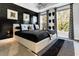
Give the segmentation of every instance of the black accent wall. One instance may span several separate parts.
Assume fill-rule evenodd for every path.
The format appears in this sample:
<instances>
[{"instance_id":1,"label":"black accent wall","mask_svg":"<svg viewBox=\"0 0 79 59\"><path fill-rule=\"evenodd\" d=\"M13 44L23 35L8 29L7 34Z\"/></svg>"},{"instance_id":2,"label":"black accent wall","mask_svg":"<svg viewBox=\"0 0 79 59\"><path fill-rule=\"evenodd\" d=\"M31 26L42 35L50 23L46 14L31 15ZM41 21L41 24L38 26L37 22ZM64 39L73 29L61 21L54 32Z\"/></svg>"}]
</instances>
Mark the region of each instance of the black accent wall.
<instances>
[{"instance_id":1,"label":"black accent wall","mask_svg":"<svg viewBox=\"0 0 79 59\"><path fill-rule=\"evenodd\" d=\"M12 3L0 3L0 39L3 39L13 37L13 23L23 23L23 13L29 14L30 16L30 22L28 23L31 23L31 17L33 16L37 16L38 19L38 13L32 11L24 8ZM18 20L7 19L7 9L9 9L14 10L18 12ZM38 22L37 21L37 23L38 23Z\"/></svg>"},{"instance_id":2,"label":"black accent wall","mask_svg":"<svg viewBox=\"0 0 79 59\"><path fill-rule=\"evenodd\" d=\"M13 37L13 26L12 22L5 20L7 19L3 20L5 19L0 19L0 40Z\"/></svg>"},{"instance_id":3,"label":"black accent wall","mask_svg":"<svg viewBox=\"0 0 79 59\"><path fill-rule=\"evenodd\" d=\"M37 16L38 18L38 13L32 11L19 6L12 3L0 3L0 18L8 19L7 18L7 9L9 9L13 10L18 11L18 20L17 21L15 20L10 20L14 22L12 23L18 23L19 22L23 23L23 13L29 14L30 16L30 21L32 16ZM30 22L31 24L31 21Z\"/></svg>"}]
</instances>

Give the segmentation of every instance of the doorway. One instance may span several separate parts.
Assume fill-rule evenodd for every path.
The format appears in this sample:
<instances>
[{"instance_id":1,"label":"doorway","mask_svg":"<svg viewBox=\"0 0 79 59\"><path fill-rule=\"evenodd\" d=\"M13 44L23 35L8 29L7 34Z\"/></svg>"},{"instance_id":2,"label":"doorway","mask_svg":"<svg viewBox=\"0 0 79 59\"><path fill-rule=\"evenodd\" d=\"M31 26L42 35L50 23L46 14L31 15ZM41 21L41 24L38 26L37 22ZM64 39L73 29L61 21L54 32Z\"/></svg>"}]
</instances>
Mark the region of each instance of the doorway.
<instances>
[{"instance_id":1,"label":"doorway","mask_svg":"<svg viewBox=\"0 0 79 59\"><path fill-rule=\"evenodd\" d=\"M70 8L61 8L57 10L57 33L58 37L67 38L69 38L69 26L70 14Z\"/></svg>"}]
</instances>

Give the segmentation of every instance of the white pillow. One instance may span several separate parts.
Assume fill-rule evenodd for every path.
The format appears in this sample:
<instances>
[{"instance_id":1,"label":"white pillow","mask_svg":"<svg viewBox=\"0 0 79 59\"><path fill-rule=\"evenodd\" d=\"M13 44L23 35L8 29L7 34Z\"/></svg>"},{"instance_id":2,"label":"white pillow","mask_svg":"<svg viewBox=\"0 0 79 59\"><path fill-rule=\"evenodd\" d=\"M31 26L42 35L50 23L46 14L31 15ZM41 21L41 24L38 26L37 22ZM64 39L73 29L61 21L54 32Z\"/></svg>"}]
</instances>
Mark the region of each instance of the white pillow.
<instances>
[{"instance_id":1,"label":"white pillow","mask_svg":"<svg viewBox=\"0 0 79 59\"><path fill-rule=\"evenodd\" d=\"M39 30L39 25L35 25L37 31L38 28Z\"/></svg>"},{"instance_id":2,"label":"white pillow","mask_svg":"<svg viewBox=\"0 0 79 59\"><path fill-rule=\"evenodd\" d=\"M28 30L28 26L30 25L25 24L21 24L21 29L24 30Z\"/></svg>"}]
</instances>

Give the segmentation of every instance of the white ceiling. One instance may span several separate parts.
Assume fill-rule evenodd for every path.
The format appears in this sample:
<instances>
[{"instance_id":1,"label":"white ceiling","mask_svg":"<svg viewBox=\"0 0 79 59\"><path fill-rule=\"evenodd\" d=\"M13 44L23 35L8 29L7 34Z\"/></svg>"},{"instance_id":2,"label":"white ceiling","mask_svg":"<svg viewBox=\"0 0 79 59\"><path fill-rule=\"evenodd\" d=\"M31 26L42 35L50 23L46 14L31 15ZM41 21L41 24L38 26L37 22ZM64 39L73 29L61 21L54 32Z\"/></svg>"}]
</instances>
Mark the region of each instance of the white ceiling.
<instances>
[{"instance_id":1,"label":"white ceiling","mask_svg":"<svg viewBox=\"0 0 79 59\"><path fill-rule=\"evenodd\" d=\"M42 12L48 9L52 8L57 7L68 4L69 3L15 3L15 4L25 8L31 10L35 12Z\"/></svg>"},{"instance_id":2,"label":"white ceiling","mask_svg":"<svg viewBox=\"0 0 79 59\"><path fill-rule=\"evenodd\" d=\"M38 9L35 7L36 3L14 3L25 8L33 11L38 12Z\"/></svg>"}]
</instances>

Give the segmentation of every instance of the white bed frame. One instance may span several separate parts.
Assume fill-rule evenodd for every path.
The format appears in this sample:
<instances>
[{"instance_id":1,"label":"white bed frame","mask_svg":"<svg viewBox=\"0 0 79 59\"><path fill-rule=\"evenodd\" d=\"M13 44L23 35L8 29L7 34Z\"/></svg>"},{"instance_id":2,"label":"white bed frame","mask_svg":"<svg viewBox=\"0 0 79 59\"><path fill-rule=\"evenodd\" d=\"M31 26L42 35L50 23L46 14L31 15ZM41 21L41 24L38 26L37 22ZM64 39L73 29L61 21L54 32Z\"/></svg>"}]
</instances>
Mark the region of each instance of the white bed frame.
<instances>
[{"instance_id":1,"label":"white bed frame","mask_svg":"<svg viewBox=\"0 0 79 59\"><path fill-rule=\"evenodd\" d=\"M24 45L24 46L28 48L32 51L36 53L37 53L43 49L55 39L56 35L54 35L56 34L52 35L52 39L51 41L49 37L42 40L36 43L31 41L27 39L25 39L19 36L15 35L16 40L20 43Z\"/></svg>"}]
</instances>

